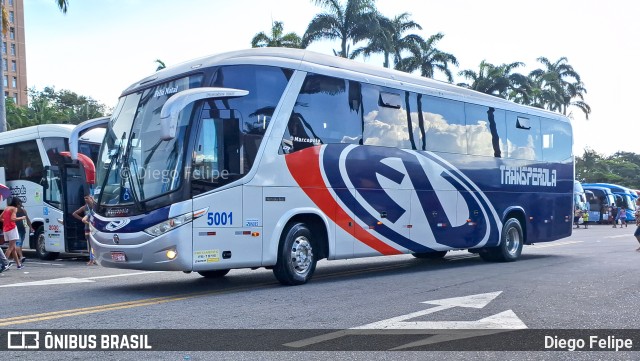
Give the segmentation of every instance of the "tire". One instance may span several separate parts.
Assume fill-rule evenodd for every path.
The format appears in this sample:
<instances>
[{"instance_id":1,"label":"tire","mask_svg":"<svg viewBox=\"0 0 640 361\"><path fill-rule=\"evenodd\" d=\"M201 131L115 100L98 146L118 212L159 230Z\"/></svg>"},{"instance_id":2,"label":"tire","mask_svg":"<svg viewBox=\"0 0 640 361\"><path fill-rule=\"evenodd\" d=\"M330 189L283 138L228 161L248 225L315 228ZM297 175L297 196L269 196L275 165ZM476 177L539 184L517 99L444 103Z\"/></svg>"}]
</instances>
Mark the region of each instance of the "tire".
<instances>
[{"instance_id":1,"label":"tire","mask_svg":"<svg viewBox=\"0 0 640 361\"><path fill-rule=\"evenodd\" d=\"M300 285L305 283L310 280L316 268L317 260L313 252L315 242L309 229L304 223L295 223L286 228L281 238L279 248L278 259L276 264L273 269L273 273L279 282L284 285Z\"/></svg>"},{"instance_id":2,"label":"tire","mask_svg":"<svg viewBox=\"0 0 640 361\"><path fill-rule=\"evenodd\" d=\"M227 274L228 274L230 270L229 269L225 269L223 270L199 271L198 273L203 277L206 278L219 278L223 277Z\"/></svg>"},{"instance_id":3,"label":"tire","mask_svg":"<svg viewBox=\"0 0 640 361\"><path fill-rule=\"evenodd\" d=\"M44 226L40 226L36 231L35 235L36 241L36 253L38 257L42 260L53 260L59 257L59 252L46 252L45 241Z\"/></svg>"},{"instance_id":4,"label":"tire","mask_svg":"<svg viewBox=\"0 0 640 361\"><path fill-rule=\"evenodd\" d=\"M434 252L418 253L412 253L412 254L415 258L422 259L432 259L432 260L445 258L444 257L448 251L432 251Z\"/></svg>"},{"instance_id":5,"label":"tire","mask_svg":"<svg viewBox=\"0 0 640 361\"><path fill-rule=\"evenodd\" d=\"M489 262L512 262L517 260L521 254L524 242L523 232L519 221L514 218L510 218L504 225L502 231L500 242L500 245L496 247L484 248L480 250L479 254L482 259Z\"/></svg>"}]
</instances>

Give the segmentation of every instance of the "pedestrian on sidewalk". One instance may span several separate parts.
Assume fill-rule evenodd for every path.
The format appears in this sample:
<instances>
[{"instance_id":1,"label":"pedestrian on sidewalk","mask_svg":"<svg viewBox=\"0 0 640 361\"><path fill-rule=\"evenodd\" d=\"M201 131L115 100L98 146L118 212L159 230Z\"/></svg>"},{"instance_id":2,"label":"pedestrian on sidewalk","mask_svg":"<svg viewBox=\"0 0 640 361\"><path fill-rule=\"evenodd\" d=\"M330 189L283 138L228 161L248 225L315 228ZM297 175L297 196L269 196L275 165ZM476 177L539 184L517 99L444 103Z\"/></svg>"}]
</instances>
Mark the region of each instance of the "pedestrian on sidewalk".
<instances>
[{"instance_id":1,"label":"pedestrian on sidewalk","mask_svg":"<svg viewBox=\"0 0 640 361\"><path fill-rule=\"evenodd\" d=\"M19 238L16 244L16 250L21 263L24 263L25 259L22 252L23 243L27 234L26 227L28 227L31 233L34 231L26 210L23 204L20 199L17 208L17 217L24 217L24 220L16 222Z\"/></svg>"}]
</instances>

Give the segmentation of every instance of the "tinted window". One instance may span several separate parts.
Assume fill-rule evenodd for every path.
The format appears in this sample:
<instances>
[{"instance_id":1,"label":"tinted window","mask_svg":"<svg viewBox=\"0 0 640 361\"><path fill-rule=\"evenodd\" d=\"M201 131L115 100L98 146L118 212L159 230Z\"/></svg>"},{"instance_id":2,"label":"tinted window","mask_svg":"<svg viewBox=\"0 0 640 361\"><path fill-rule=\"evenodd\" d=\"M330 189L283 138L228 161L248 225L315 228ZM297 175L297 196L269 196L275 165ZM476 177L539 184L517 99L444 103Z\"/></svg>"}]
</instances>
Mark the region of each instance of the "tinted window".
<instances>
[{"instance_id":1,"label":"tinted window","mask_svg":"<svg viewBox=\"0 0 640 361\"><path fill-rule=\"evenodd\" d=\"M464 103L457 101L425 95L422 95L422 115L424 119L425 137L425 150L458 153L467 153L467 139L465 125L465 112Z\"/></svg>"},{"instance_id":2,"label":"tinted window","mask_svg":"<svg viewBox=\"0 0 640 361\"><path fill-rule=\"evenodd\" d=\"M571 125L568 123L544 118L540 118L541 126L543 154L544 161L552 162L569 160L572 156L572 134Z\"/></svg>"},{"instance_id":3,"label":"tinted window","mask_svg":"<svg viewBox=\"0 0 640 361\"><path fill-rule=\"evenodd\" d=\"M29 180L38 183L43 175L43 165L37 145L35 140L23 142L3 145L0 146L0 167L5 167L5 177L7 181L23 179Z\"/></svg>"},{"instance_id":4,"label":"tinted window","mask_svg":"<svg viewBox=\"0 0 640 361\"><path fill-rule=\"evenodd\" d=\"M43 138L42 141L44 147L48 158L51 165L60 166L66 162L71 162L71 158L62 156L59 152L67 151L69 150L68 145L68 139L60 137L51 137L49 138Z\"/></svg>"},{"instance_id":5,"label":"tinted window","mask_svg":"<svg viewBox=\"0 0 640 361\"><path fill-rule=\"evenodd\" d=\"M241 178L251 169L269 122L293 72L292 70L274 67L242 65L222 67L217 70L214 76L212 86L245 90L250 93L246 96L229 99L206 100L200 117L192 163L193 192L200 193Z\"/></svg>"},{"instance_id":6,"label":"tinted window","mask_svg":"<svg viewBox=\"0 0 640 361\"><path fill-rule=\"evenodd\" d=\"M539 117L511 112L507 112L506 116L507 132L507 141L508 157L511 158L533 160L542 160L541 143Z\"/></svg>"},{"instance_id":7,"label":"tinted window","mask_svg":"<svg viewBox=\"0 0 640 361\"><path fill-rule=\"evenodd\" d=\"M275 109L293 72L292 70L265 66L240 65L221 67L214 76L212 86L246 90L250 93L244 97L212 101L208 102L207 107L213 110L234 110L234 118L238 119L241 135L240 141L243 154L243 163L244 171L248 171L253 163L265 132Z\"/></svg>"},{"instance_id":8,"label":"tinted window","mask_svg":"<svg viewBox=\"0 0 640 361\"><path fill-rule=\"evenodd\" d=\"M467 129L467 133L469 154L486 156L503 157L505 148L506 133L505 124L505 111L485 106L465 103L465 110Z\"/></svg>"},{"instance_id":9,"label":"tinted window","mask_svg":"<svg viewBox=\"0 0 640 361\"><path fill-rule=\"evenodd\" d=\"M406 149L416 149L415 140L413 136L410 114L410 105L411 96L406 92L394 89L367 84L363 86L364 120L364 144L371 145L403 148Z\"/></svg>"},{"instance_id":10,"label":"tinted window","mask_svg":"<svg viewBox=\"0 0 640 361\"><path fill-rule=\"evenodd\" d=\"M359 144L362 137L362 92L360 83L316 74L308 74L298 96L283 138L283 152L288 153L316 145L334 143L344 143Z\"/></svg>"}]
</instances>

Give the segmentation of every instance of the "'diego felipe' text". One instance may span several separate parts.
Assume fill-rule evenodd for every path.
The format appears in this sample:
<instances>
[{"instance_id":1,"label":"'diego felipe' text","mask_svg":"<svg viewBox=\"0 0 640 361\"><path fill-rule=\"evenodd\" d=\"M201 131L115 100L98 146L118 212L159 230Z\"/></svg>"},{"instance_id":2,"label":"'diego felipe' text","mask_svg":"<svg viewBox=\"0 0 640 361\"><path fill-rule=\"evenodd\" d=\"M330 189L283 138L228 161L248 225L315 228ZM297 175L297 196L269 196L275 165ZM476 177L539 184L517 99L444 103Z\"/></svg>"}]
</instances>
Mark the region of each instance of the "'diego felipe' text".
<instances>
[{"instance_id":1,"label":"'diego felipe' text","mask_svg":"<svg viewBox=\"0 0 640 361\"><path fill-rule=\"evenodd\" d=\"M86 349L119 350L134 350L153 349L148 340L148 335L116 335L112 334L92 335L54 335L48 332L44 338L44 343L45 349L54 350L82 350Z\"/></svg>"},{"instance_id":2,"label":"'diego felipe' text","mask_svg":"<svg viewBox=\"0 0 640 361\"><path fill-rule=\"evenodd\" d=\"M605 351L603 350L627 351L633 348L633 343L632 339L625 339L617 338L614 336L607 336L605 339L598 336L591 336L587 339L579 338L560 338L556 336L545 336L545 349L574 351L579 350L592 350Z\"/></svg>"}]
</instances>

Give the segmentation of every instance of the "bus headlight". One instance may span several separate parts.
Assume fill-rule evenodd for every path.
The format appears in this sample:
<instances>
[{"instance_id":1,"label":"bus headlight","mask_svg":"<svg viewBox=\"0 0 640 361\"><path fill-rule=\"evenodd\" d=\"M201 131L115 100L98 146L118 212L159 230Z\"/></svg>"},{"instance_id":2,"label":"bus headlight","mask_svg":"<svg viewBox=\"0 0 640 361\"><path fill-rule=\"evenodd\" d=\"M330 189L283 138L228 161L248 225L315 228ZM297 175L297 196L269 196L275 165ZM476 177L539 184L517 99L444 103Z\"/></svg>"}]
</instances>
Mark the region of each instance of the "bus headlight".
<instances>
[{"instance_id":1,"label":"bus headlight","mask_svg":"<svg viewBox=\"0 0 640 361\"><path fill-rule=\"evenodd\" d=\"M145 232L151 235L155 236L159 236L171 230L191 221L193 217L192 213L186 213L188 214L181 215L162 222L146 229L145 228Z\"/></svg>"}]
</instances>

